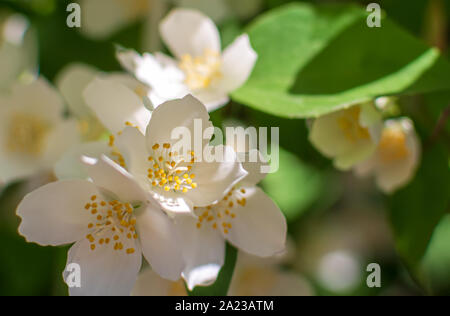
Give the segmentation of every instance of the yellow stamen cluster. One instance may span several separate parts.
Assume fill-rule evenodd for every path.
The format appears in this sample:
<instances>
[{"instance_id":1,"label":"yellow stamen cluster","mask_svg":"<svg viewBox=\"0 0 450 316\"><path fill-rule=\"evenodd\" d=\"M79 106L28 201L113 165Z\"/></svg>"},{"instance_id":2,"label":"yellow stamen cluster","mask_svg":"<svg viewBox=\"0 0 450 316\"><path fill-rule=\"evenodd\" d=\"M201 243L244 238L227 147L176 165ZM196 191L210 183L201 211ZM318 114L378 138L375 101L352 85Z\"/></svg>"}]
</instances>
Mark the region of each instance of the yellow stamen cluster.
<instances>
[{"instance_id":1,"label":"yellow stamen cluster","mask_svg":"<svg viewBox=\"0 0 450 316\"><path fill-rule=\"evenodd\" d=\"M208 88L216 80L222 78L221 70L221 66L222 66L220 53L207 49L202 56L194 57L187 55L183 56L179 65L180 69L183 70L186 76L185 81L186 85L192 90L198 90Z\"/></svg>"},{"instance_id":2,"label":"yellow stamen cluster","mask_svg":"<svg viewBox=\"0 0 450 316\"><path fill-rule=\"evenodd\" d=\"M198 221L196 226L199 230L205 225L210 225L214 229L222 229L225 235L229 233L233 226L232 221L236 219L240 207L245 207L247 203L245 196L246 192L245 189L239 189L233 188L221 201L214 205L203 208L193 208L198 216Z\"/></svg>"},{"instance_id":3,"label":"yellow stamen cluster","mask_svg":"<svg viewBox=\"0 0 450 316\"><path fill-rule=\"evenodd\" d=\"M401 128L384 128L381 139L379 144L378 151L381 161L386 163L390 163L402 160L409 156L409 151L407 147L406 140L406 136L404 132Z\"/></svg>"},{"instance_id":4,"label":"yellow stamen cluster","mask_svg":"<svg viewBox=\"0 0 450 316\"><path fill-rule=\"evenodd\" d=\"M92 196L90 200L85 206L85 211L90 212L95 220L88 224L87 228L91 231L86 237L90 243L90 248L93 252L98 246L106 246L111 245L115 251L119 251L124 250L124 247L125 240L132 241L138 238L135 227L136 223L136 219L133 214L134 209L132 205L128 203L122 203L116 200L110 201L99 200L97 196ZM134 248L128 248L124 251L128 254L136 253Z\"/></svg>"},{"instance_id":5,"label":"yellow stamen cluster","mask_svg":"<svg viewBox=\"0 0 450 316\"><path fill-rule=\"evenodd\" d=\"M115 145L115 136L113 135L111 135L109 139L109 141L108 145L111 149L111 155L113 158L114 162L115 162L121 166L121 167L126 168L126 163L124 157Z\"/></svg>"},{"instance_id":6,"label":"yellow stamen cluster","mask_svg":"<svg viewBox=\"0 0 450 316\"><path fill-rule=\"evenodd\" d=\"M41 119L35 116L27 114L15 114L10 122L6 144L6 148L8 152L23 154L33 156L37 156L41 154L46 144L47 137L49 132L49 126Z\"/></svg>"},{"instance_id":7,"label":"yellow stamen cluster","mask_svg":"<svg viewBox=\"0 0 450 316\"><path fill-rule=\"evenodd\" d=\"M191 171L196 159L195 158L195 153L191 152L188 160L182 155L180 155L176 152L171 151L171 145L167 143L163 144L156 144L152 147L153 155L148 157L149 167L147 176L153 187L158 187L162 189L166 192L179 192L186 193L190 190L198 187L197 183L194 180L196 176Z\"/></svg>"},{"instance_id":8,"label":"yellow stamen cluster","mask_svg":"<svg viewBox=\"0 0 450 316\"><path fill-rule=\"evenodd\" d=\"M352 107L352 108L342 111L342 115L338 119L338 124L340 128L343 132L346 138L352 142L355 143L361 140L366 140L370 139L370 134L368 128L361 126L360 122L361 108L357 106Z\"/></svg>"}]
</instances>

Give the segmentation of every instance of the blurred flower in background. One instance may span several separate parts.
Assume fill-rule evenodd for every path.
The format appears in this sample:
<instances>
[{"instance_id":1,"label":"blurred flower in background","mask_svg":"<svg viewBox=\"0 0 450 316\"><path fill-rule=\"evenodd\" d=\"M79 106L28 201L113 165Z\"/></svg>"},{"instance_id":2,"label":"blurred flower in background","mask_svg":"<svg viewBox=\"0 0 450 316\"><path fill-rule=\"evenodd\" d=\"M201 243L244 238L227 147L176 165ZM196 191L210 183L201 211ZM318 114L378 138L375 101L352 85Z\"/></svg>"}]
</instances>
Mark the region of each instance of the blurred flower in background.
<instances>
[{"instance_id":1,"label":"blurred flower in background","mask_svg":"<svg viewBox=\"0 0 450 316\"><path fill-rule=\"evenodd\" d=\"M1 139L0 146L0 177L5 183L24 179L35 174L46 170L51 171L55 163L68 148L79 141L79 134L76 121L64 118L64 109L62 99L55 89L42 77L30 83L14 85L11 89L11 93L0 97L0 117L2 121L0 135Z\"/></svg>"},{"instance_id":2,"label":"blurred flower in background","mask_svg":"<svg viewBox=\"0 0 450 316\"><path fill-rule=\"evenodd\" d=\"M232 64L245 75L231 82L241 89L220 94L230 100L226 107L211 106L209 116L215 126L265 127L276 126L280 131L280 162L278 171L268 175L259 185L286 217L292 249L283 257L261 259L239 253L229 293L235 295L414 295L450 293L450 263L448 201L449 140L448 111L448 20L450 5L444 0L410 0L407 11L401 1L379 0L386 14L379 32L356 27L364 13L367 1L297 0L79 0L82 11L82 29L64 28L69 0L6 0L0 5L0 135L0 295L66 295L68 291L60 274L65 268L68 247L40 247L28 243L16 233L20 222L14 212L22 198L29 192L51 181L90 178L79 158L83 155L99 159L103 154L123 166L130 160L120 146L121 142L137 148L128 136L139 131L144 134L154 108L154 81L168 74L169 82L186 86L186 76L190 77L193 90L209 82L207 76L217 76L217 54L178 54L172 42L184 37L161 38L160 24L173 8L197 9L210 18L197 23L208 25L214 47L228 47L237 37L246 50L236 50ZM145 261L133 291L133 295L187 295L189 290L183 281L174 282L161 278ZM382 288L369 288L366 282L370 262L382 267ZM337 106L326 115L314 117L315 105L320 111L328 105L321 100L339 102L354 94L355 101ZM125 52L117 47L129 48L142 67L138 75L133 58L121 60L128 72L124 72L115 54ZM255 67L241 67L242 51L259 54ZM180 113L174 109L160 120L159 126L168 127ZM318 2L345 8L336 12L317 6ZM156 53L151 63L139 54L146 51ZM439 48L442 53L425 46L425 42ZM168 84L163 87L173 94L175 87ZM45 222L39 233L49 232ZM194 50L203 45L186 45ZM168 47L176 57L168 57ZM373 99L366 105L357 102Z\"/></svg>"},{"instance_id":3,"label":"blurred flower in background","mask_svg":"<svg viewBox=\"0 0 450 316\"><path fill-rule=\"evenodd\" d=\"M0 91L7 89L12 84L22 76L33 76L37 70L38 46L36 35L29 22L25 16L8 11L2 10L0 14Z\"/></svg>"}]
</instances>

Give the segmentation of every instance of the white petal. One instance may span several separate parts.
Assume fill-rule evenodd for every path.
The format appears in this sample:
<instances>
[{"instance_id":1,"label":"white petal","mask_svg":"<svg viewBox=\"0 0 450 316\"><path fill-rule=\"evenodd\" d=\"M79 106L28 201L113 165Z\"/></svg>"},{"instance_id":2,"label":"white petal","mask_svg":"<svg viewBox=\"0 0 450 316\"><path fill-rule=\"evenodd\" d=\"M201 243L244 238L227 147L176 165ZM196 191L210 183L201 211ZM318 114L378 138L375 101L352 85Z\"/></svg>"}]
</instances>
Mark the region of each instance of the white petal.
<instances>
[{"instance_id":1,"label":"white petal","mask_svg":"<svg viewBox=\"0 0 450 316\"><path fill-rule=\"evenodd\" d=\"M202 137L202 135L194 135L194 123L201 124L201 134L207 128L213 126L209 120L209 115L204 105L191 95L189 95L179 100L169 101L157 107L152 114L152 117L147 129L147 145L150 149L155 144L169 143L173 144L175 140L172 137L172 133L176 128L185 127L191 132L191 138L195 137ZM195 144L192 140L190 144Z\"/></svg>"},{"instance_id":2,"label":"white petal","mask_svg":"<svg viewBox=\"0 0 450 316\"><path fill-rule=\"evenodd\" d=\"M80 29L85 35L95 40L102 39L110 36L124 27L132 23L141 16L146 15L148 6L146 1L138 0L129 0L125 1L117 0L83 0L80 4L82 11L82 26Z\"/></svg>"},{"instance_id":3,"label":"white petal","mask_svg":"<svg viewBox=\"0 0 450 316\"><path fill-rule=\"evenodd\" d=\"M146 137L140 132L136 128L130 127L126 127L122 134L118 136L115 143L117 147L124 157L125 161L126 161L127 169L135 178L142 185L150 183L147 177L148 171L148 158L149 154L147 150L146 141Z\"/></svg>"},{"instance_id":4,"label":"white petal","mask_svg":"<svg viewBox=\"0 0 450 316\"><path fill-rule=\"evenodd\" d=\"M214 88L210 88L212 89L206 89L198 91L194 94L195 97L206 106L208 112L212 112L227 104L230 100L230 99L227 92L223 92L222 89Z\"/></svg>"},{"instance_id":5,"label":"white petal","mask_svg":"<svg viewBox=\"0 0 450 316\"><path fill-rule=\"evenodd\" d=\"M321 117L315 120L312 124L311 131L309 137L311 142L321 153L330 158L334 159L335 166L340 169L346 170L370 157L376 149L378 138L378 128L379 116L377 116L378 120L373 118L368 113L366 105L361 106L360 124L369 129L370 137L366 139L353 140L346 136L339 123L344 111L349 111L349 109L335 112Z\"/></svg>"},{"instance_id":6,"label":"white petal","mask_svg":"<svg viewBox=\"0 0 450 316\"><path fill-rule=\"evenodd\" d=\"M143 133L148 124L151 114L145 107L142 101L132 90L125 86L111 80L105 80L97 78L88 86L84 92L85 99L88 105L96 114L99 120L113 133L118 133L123 130L128 122L139 128Z\"/></svg>"},{"instance_id":7,"label":"white petal","mask_svg":"<svg viewBox=\"0 0 450 316\"><path fill-rule=\"evenodd\" d=\"M115 195L121 202L146 202L149 198L130 174L106 156L103 156L99 159L90 159L84 158L83 160L89 176L98 187L106 190Z\"/></svg>"},{"instance_id":8,"label":"white petal","mask_svg":"<svg viewBox=\"0 0 450 316\"><path fill-rule=\"evenodd\" d=\"M34 242L44 246L51 245L61 245L68 244L81 239L88 230L88 224L91 220L91 214L85 210L85 206L90 200L91 196L99 194L97 187L90 182L79 180L63 181L53 183L46 185L27 195L19 205L17 211L17 215L22 218L19 230L20 234L26 238L28 242Z\"/></svg>"},{"instance_id":9,"label":"white petal","mask_svg":"<svg viewBox=\"0 0 450 316\"><path fill-rule=\"evenodd\" d=\"M135 74L135 72L138 66L141 62L141 55L134 50L124 49L126 50L118 50L116 54L116 56L119 62L124 69L133 74Z\"/></svg>"},{"instance_id":10,"label":"white petal","mask_svg":"<svg viewBox=\"0 0 450 316\"><path fill-rule=\"evenodd\" d=\"M238 162L236 154L230 146L225 146L221 145L214 148L217 152L223 153L223 157L219 161L209 162L204 161L194 163L191 173L196 175L194 181L197 183L198 187L189 191L189 192L183 195L192 202L195 207L206 207L220 200L239 182L249 174L246 172L241 163Z\"/></svg>"},{"instance_id":11,"label":"white petal","mask_svg":"<svg viewBox=\"0 0 450 316\"><path fill-rule=\"evenodd\" d=\"M259 188L255 187L245 189L246 204L243 208L241 205L236 205L236 209L233 209L237 217L232 222L232 227L224 237L232 243L236 247L248 253L262 257L269 257L281 252L285 249L286 244L287 226L286 219L274 202Z\"/></svg>"},{"instance_id":12,"label":"white petal","mask_svg":"<svg viewBox=\"0 0 450 316\"><path fill-rule=\"evenodd\" d=\"M404 131L406 135L406 146L408 150L408 154L405 159L388 164L380 162L377 167L376 174L377 185L386 193L391 193L410 182L414 176L420 161L421 155L421 145L418 137L414 129L412 121L406 118L395 120L386 121L386 126L393 125L401 125L401 127Z\"/></svg>"},{"instance_id":13,"label":"white petal","mask_svg":"<svg viewBox=\"0 0 450 316\"><path fill-rule=\"evenodd\" d=\"M142 253L136 242L132 241L123 246L125 249L132 248L136 251L132 254L127 254L125 250L119 251L115 251L112 244L100 246L99 244L93 252L90 248L89 240L85 239L76 243L69 251L67 261L67 266L74 263L80 265L81 275L81 288L73 287L68 289L71 296L129 296L135 284L142 262ZM64 273L64 280L66 280L69 274L66 270Z\"/></svg>"},{"instance_id":14,"label":"white petal","mask_svg":"<svg viewBox=\"0 0 450 316\"><path fill-rule=\"evenodd\" d=\"M258 57L256 52L252 49L248 35L244 34L236 39L223 53L223 59L222 72L223 78L220 84L221 88L224 92L229 93L241 87L247 80L252 72Z\"/></svg>"},{"instance_id":15,"label":"white petal","mask_svg":"<svg viewBox=\"0 0 450 316\"><path fill-rule=\"evenodd\" d=\"M20 14L2 10L2 15L0 23L2 42L0 46L0 69L2 70L0 74L0 89L9 89L13 83L17 81L18 77L23 74L32 75L34 76L36 71L37 51L37 42L36 33L29 22L26 17Z\"/></svg>"},{"instance_id":16,"label":"white petal","mask_svg":"<svg viewBox=\"0 0 450 316\"><path fill-rule=\"evenodd\" d=\"M281 271L280 267L268 265L263 263L257 265L246 265L240 266L239 261L230 288L229 296L311 296L313 292L309 283L296 273Z\"/></svg>"},{"instance_id":17,"label":"white petal","mask_svg":"<svg viewBox=\"0 0 450 316\"><path fill-rule=\"evenodd\" d=\"M152 93L155 94L161 98L163 102L169 100L181 98L188 94L189 91L184 83L185 74L177 67L174 61L169 61L167 57L163 58L160 54L154 56L150 54L144 54L137 62L137 66L134 73L137 78L148 85L152 88ZM161 101L155 104L157 106L162 103Z\"/></svg>"},{"instance_id":18,"label":"white petal","mask_svg":"<svg viewBox=\"0 0 450 316\"><path fill-rule=\"evenodd\" d=\"M178 194L174 193L168 193L164 192L164 194L154 194L154 199L158 202L160 206L169 216L173 217L180 214L188 214L193 215L193 205L191 201Z\"/></svg>"},{"instance_id":19,"label":"white petal","mask_svg":"<svg viewBox=\"0 0 450 316\"><path fill-rule=\"evenodd\" d=\"M169 217L156 207L152 206L141 213L137 215L137 230L141 243L144 256L151 266L154 271L164 278L174 281L180 279L184 266L180 244L179 236L174 224Z\"/></svg>"},{"instance_id":20,"label":"white petal","mask_svg":"<svg viewBox=\"0 0 450 316\"><path fill-rule=\"evenodd\" d=\"M250 186L248 187L254 186L261 182L267 175L266 170L263 169L269 168L269 164L260 152L256 149L252 149L247 153L245 155L245 160L242 164L244 168L248 174L241 182L241 186Z\"/></svg>"},{"instance_id":21,"label":"white petal","mask_svg":"<svg viewBox=\"0 0 450 316\"><path fill-rule=\"evenodd\" d=\"M8 102L19 111L23 111L28 114L39 117L46 120L51 123L60 121L64 110L62 97L58 93L50 84L46 79L41 77L31 83L27 84L16 84L12 89L12 93Z\"/></svg>"},{"instance_id":22,"label":"white petal","mask_svg":"<svg viewBox=\"0 0 450 316\"><path fill-rule=\"evenodd\" d=\"M110 149L105 141L97 142L83 143L75 145L63 154L59 161L55 164L54 171L55 175L59 180L74 179L88 179L88 175L85 167L80 157L85 156L95 158L99 158L103 155L107 155L110 151Z\"/></svg>"},{"instance_id":23,"label":"white petal","mask_svg":"<svg viewBox=\"0 0 450 316\"><path fill-rule=\"evenodd\" d=\"M207 286L213 284L216 280L219 272L224 263L225 255L225 240L218 231L213 229L211 225L204 225L198 230L197 225L198 219L188 216L179 216L177 219L177 228L180 230L181 240L183 247L183 255L186 266L183 272L183 276L189 289L192 290L197 286Z\"/></svg>"},{"instance_id":24,"label":"white petal","mask_svg":"<svg viewBox=\"0 0 450 316\"><path fill-rule=\"evenodd\" d=\"M219 32L213 21L198 11L186 9L175 9L164 19L160 25L161 36L174 55L178 58L188 54L194 57L202 55L208 49L213 51L220 52L221 50L220 37Z\"/></svg>"},{"instance_id":25,"label":"white petal","mask_svg":"<svg viewBox=\"0 0 450 316\"><path fill-rule=\"evenodd\" d=\"M78 128L77 121L70 119L69 120L61 121L54 125L46 140L47 145L41 159L48 168L52 168L55 164L67 150L71 148L71 146L78 144L80 141L80 132Z\"/></svg>"},{"instance_id":26,"label":"white petal","mask_svg":"<svg viewBox=\"0 0 450 316\"><path fill-rule=\"evenodd\" d=\"M90 82L92 82L98 74L99 71L93 67L87 65L75 63L64 68L58 75L56 81L56 85L66 101L71 112L78 117L84 117L92 115L92 111L87 106L82 94L84 90Z\"/></svg>"},{"instance_id":27,"label":"white petal","mask_svg":"<svg viewBox=\"0 0 450 316\"><path fill-rule=\"evenodd\" d=\"M142 270L139 275L134 290L133 288L132 296L187 296L187 294L184 283L183 281L174 282L166 280L162 278L156 273L149 268Z\"/></svg>"}]
</instances>

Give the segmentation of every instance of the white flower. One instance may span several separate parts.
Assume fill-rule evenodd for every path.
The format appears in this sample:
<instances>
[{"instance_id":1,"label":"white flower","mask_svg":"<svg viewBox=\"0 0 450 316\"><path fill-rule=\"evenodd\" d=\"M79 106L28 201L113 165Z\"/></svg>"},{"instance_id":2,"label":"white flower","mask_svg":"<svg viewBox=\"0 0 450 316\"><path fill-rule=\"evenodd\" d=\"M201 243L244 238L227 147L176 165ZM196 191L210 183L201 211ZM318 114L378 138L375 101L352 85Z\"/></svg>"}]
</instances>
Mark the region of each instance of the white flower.
<instances>
[{"instance_id":1,"label":"white flower","mask_svg":"<svg viewBox=\"0 0 450 316\"><path fill-rule=\"evenodd\" d=\"M82 124L84 134L86 140L98 140L104 134L105 129L96 116L93 109L88 105L83 95L84 92L91 83L95 83L95 79L98 78L108 83L112 83L118 85L122 85L131 90L140 98L146 96L148 92L148 88L129 75L121 73L104 74L93 67L83 64L74 63L67 66L57 76L56 85L65 99L71 112ZM121 108L126 108L126 103Z\"/></svg>"},{"instance_id":2,"label":"white flower","mask_svg":"<svg viewBox=\"0 0 450 316\"><path fill-rule=\"evenodd\" d=\"M25 17L19 14L11 14L0 11L0 70L0 90L6 90L22 75L35 73L37 68L36 64L37 58L37 42L34 30L30 27L29 23Z\"/></svg>"},{"instance_id":3,"label":"white flower","mask_svg":"<svg viewBox=\"0 0 450 316\"><path fill-rule=\"evenodd\" d=\"M55 90L42 78L29 84L12 86L11 93L0 96L0 179L5 182L9 182L27 177L39 172L51 169L60 156L73 144L79 142L79 135L76 121L64 119L64 109L62 100Z\"/></svg>"},{"instance_id":4,"label":"white flower","mask_svg":"<svg viewBox=\"0 0 450 316\"><path fill-rule=\"evenodd\" d=\"M195 208L196 218L185 216L179 216L175 219L181 233L181 240L183 244L183 254L186 266L183 272L183 277L186 281L189 289L214 283L224 262L226 240L241 251L260 257L268 257L278 254L285 249L287 230L287 225L285 217L275 203L256 185L264 176L260 172L261 163L247 163L243 165L250 174L233 187L222 200L206 207Z\"/></svg>"},{"instance_id":5,"label":"white flower","mask_svg":"<svg viewBox=\"0 0 450 316\"><path fill-rule=\"evenodd\" d=\"M112 35L124 27L135 22L140 18L146 16L150 9L150 0L81 0L80 4L82 11L82 17L83 19L80 31L89 37L95 39L102 39Z\"/></svg>"},{"instance_id":6,"label":"white flower","mask_svg":"<svg viewBox=\"0 0 450 316\"><path fill-rule=\"evenodd\" d=\"M386 121L379 144L375 153L366 161L355 166L356 173L361 176L367 176L373 174L376 178L376 182L379 188L386 193L391 193L408 183L413 177L419 164L421 153L421 147L419 139L415 131L413 123L409 118L401 118Z\"/></svg>"},{"instance_id":7,"label":"white flower","mask_svg":"<svg viewBox=\"0 0 450 316\"><path fill-rule=\"evenodd\" d=\"M58 86L68 103L70 109L78 119L82 127L84 138L89 141L74 146L64 154L55 167L55 173L59 180L76 178L85 179L86 173L79 159L83 155L96 158L106 155L124 167L123 158L115 146L114 139L128 125L138 126L144 132L152 113L144 105L141 98L147 94L146 87L130 76L122 74L101 74L96 70L87 66L75 64L70 66L61 73L58 78ZM101 140L108 132L112 134L109 141Z\"/></svg>"},{"instance_id":8,"label":"white flower","mask_svg":"<svg viewBox=\"0 0 450 316\"><path fill-rule=\"evenodd\" d=\"M132 292L133 296L188 296L184 282L182 280L176 281L176 282L161 278L159 275L152 270L147 268L140 272L134 288Z\"/></svg>"},{"instance_id":9,"label":"white flower","mask_svg":"<svg viewBox=\"0 0 450 316\"><path fill-rule=\"evenodd\" d=\"M247 255L243 253L239 254L229 292L230 296L313 296L313 289L306 279L296 272L283 270L278 264L282 263L272 259L263 259L256 257Z\"/></svg>"},{"instance_id":10,"label":"white flower","mask_svg":"<svg viewBox=\"0 0 450 316\"><path fill-rule=\"evenodd\" d=\"M203 139L205 131L212 127L207 110L203 104L193 97L189 95L182 99L169 101L161 105L153 111L145 136L137 128L127 127L119 136L116 141L117 147L124 157L125 166L137 179L145 190L151 192L161 204L165 210L171 213L192 213L192 206L206 206L223 198L228 191L239 181L247 175L241 164L237 162L236 154L231 147L223 146L209 146L211 135L207 139ZM175 146L180 140L172 138L173 130L183 128L189 133L191 147L199 140L202 152L195 152L195 147L181 148L184 152L178 151ZM203 152L221 153L223 160L210 162L204 161Z\"/></svg>"},{"instance_id":11,"label":"white flower","mask_svg":"<svg viewBox=\"0 0 450 316\"><path fill-rule=\"evenodd\" d=\"M119 52L118 57L125 68L134 73L137 78L151 87L150 99L157 106L165 101L182 97L188 94L192 94L205 104L209 112L226 104L229 100L229 94L243 85L250 76L258 56L251 46L248 35L239 36L222 54L219 31L212 20L197 11L186 9L175 9L160 23L160 31L163 39L175 57L175 60L160 53L154 55L148 54L141 56L133 52Z\"/></svg>"},{"instance_id":12,"label":"white flower","mask_svg":"<svg viewBox=\"0 0 450 316\"><path fill-rule=\"evenodd\" d=\"M154 270L163 277L172 280L177 280L183 268L178 242L177 233L171 221L146 192L145 193L128 173L106 157L99 160L85 158L86 167L93 182L82 180L59 181L42 187L26 196L19 206L16 214L23 218L18 231L29 241L44 246L56 246L74 243L68 254L67 265L74 263L79 265L81 270L81 288L73 287L69 289L71 295L129 295L134 286L140 268L143 254ZM69 273L65 271L66 282Z\"/></svg>"},{"instance_id":13,"label":"white flower","mask_svg":"<svg viewBox=\"0 0 450 316\"><path fill-rule=\"evenodd\" d=\"M358 105L323 116L316 119L311 122L309 139L314 146L324 155L334 160L335 166L340 169L347 170L354 166L355 164L365 160L375 151L380 136L382 125L381 116L371 102L366 104Z\"/></svg>"}]
</instances>

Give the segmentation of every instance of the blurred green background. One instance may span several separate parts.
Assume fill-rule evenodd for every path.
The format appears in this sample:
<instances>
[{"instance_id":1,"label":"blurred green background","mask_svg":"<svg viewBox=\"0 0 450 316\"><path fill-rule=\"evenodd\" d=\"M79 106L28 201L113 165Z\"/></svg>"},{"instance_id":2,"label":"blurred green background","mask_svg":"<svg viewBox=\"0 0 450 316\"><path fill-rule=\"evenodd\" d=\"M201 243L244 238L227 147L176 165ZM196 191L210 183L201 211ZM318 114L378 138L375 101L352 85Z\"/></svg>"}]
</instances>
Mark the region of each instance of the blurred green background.
<instances>
[{"instance_id":1,"label":"blurred green background","mask_svg":"<svg viewBox=\"0 0 450 316\"><path fill-rule=\"evenodd\" d=\"M414 183L394 197L387 198L376 190L371 180L356 179L352 174L339 172L311 146L307 139L307 128L304 120L277 118L235 103L211 114L214 125L225 126L236 119L248 126L279 126L281 151L279 172L268 176L262 185L269 195L276 200L288 219L290 236L295 249L295 258L282 267L302 275L312 284L316 295L426 295L437 294L450 295L450 215L433 217L433 191L437 186L443 189L437 193L449 196L448 186L435 177L436 174L448 174L449 128L441 146L435 146L423 159L429 160L419 172ZM89 39L77 30L66 27L66 6L73 1L59 0L0 0L0 9L19 12L27 16L38 35L40 73L52 81L65 66L73 62L82 62L106 71L122 70L115 58L115 44L144 51L145 19L139 19L110 36L99 40ZM18 202L36 183L23 182L10 185L3 189L0 199L0 295L67 295L67 290L62 279L62 272L65 264L67 248L46 248L27 243L17 234L18 220L14 213ZM450 1L432 0L378 0L388 17L413 35L438 48L448 57ZM442 108L450 103L450 93L433 94L402 98L401 102L404 112L413 117L423 138L428 139L438 121ZM223 19L219 24L225 45L230 43L254 17L264 12L293 1L279 0L263 0L262 5L250 16L242 18L237 15ZM376 261L382 268L382 289L369 289L366 285L366 265ZM411 230L418 242L414 244L414 250L405 252L401 239ZM298 2L324 3L349 2L365 5L373 1L311 1ZM429 210L429 223L424 223L421 215L424 210ZM415 256L415 250L426 254L418 260ZM443 165L447 168L442 171L432 167ZM422 230L426 230L427 239L420 235ZM412 266L413 261L420 264Z\"/></svg>"}]
</instances>

